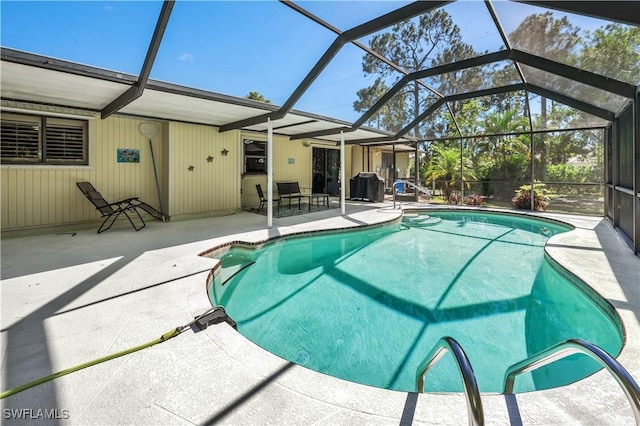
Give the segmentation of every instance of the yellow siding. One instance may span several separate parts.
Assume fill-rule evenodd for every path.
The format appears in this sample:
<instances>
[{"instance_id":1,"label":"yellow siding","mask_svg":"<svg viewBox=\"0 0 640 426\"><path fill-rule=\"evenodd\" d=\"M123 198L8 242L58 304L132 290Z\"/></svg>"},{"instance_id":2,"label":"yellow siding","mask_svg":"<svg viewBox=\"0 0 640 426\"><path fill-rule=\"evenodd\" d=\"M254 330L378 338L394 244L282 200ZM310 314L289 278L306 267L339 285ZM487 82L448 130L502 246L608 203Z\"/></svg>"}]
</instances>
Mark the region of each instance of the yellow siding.
<instances>
[{"instance_id":1,"label":"yellow siding","mask_svg":"<svg viewBox=\"0 0 640 426\"><path fill-rule=\"evenodd\" d=\"M258 208L259 204L259 198L257 194L256 185L260 184L262 188L265 198L268 196L267 191L267 175L248 175L242 178L242 208L246 209L252 207ZM274 196L277 194L274 183Z\"/></svg>"},{"instance_id":2,"label":"yellow siding","mask_svg":"<svg viewBox=\"0 0 640 426\"><path fill-rule=\"evenodd\" d=\"M101 121L97 116L89 120L89 166L1 166L0 171L0 217L2 231L76 223L97 220L101 216L76 187L76 181L90 181L109 202L135 196L159 209L159 205L149 141L137 131L142 120L116 116ZM242 177L243 163L242 138L266 139L266 133L232 131L220 133L216 127L170 122L156 122L159 131L152 141L162 197L164 213L171 217L193 215L229 213L244 207L257 206L259 202L255 187L259 182L267 193L267 175L248 176ZM275 135L273 151L274 181L297 181L302 188L310 191L312 178L312 146L339 149L335 144L316 141L290 141L287 137ZM117 148L139 149L140 163L117 163ZM352 148L345 149L346 176L347 182L360 166L351 167ZM226 149L229 153L224 157L221 152ZM214 157L211 162L207 161L208 156Z\"/></svg>"},{"instance_id":3,"label":"yellow siding","mask_svg":"<svg viewBox=\"0 0 640 426\"><path fill-rule=\"evenodd\" d=\"M169 123L169 199L168 212L171 216L215 212L231 212L240 208L240 191L239 146L238 132L234 131L219 133L217 128L181 123ZM225 157L220 153L225 149L229 152ZM214 157L211 162L207 161L208 157Z\"/></svg>"},{"instance_id":4,"label":"yellow siding","mask_svg":"<svg viewBox=\"0 0 640 426\"><path fill-rule=\"evenodd\" d=\"M1 210L2 222L2 230L6 230L35 227L77 222L94 218L95 216L88 217L82 210L76 207L79 201L75 181L86 180L88 171L77 169L58 170L49 168L13 168L3 167L0 176L2 183L2 205Z\"/></svg>"},{"instance_id":5,"label":"yellow siding","mask_svg":"<svg viewBox=\"0 0 640 426\"><path fill-rule=\"evenodd\" d=\"M352 176L362 171L376 172L381 173L380 169L382 164L382 152L391 153L391 151L387 150L383 151L377 148L370 148L368 159L367 158L367 151L365 147L364 152L364 169L362 166L362 157L363 155L361 147L353 147ZM404 151L400 152L396 152L396 166L399 170L399 177L402 178L408 176L411 160L408 152ZM368 165L369 163L369 170L367 170Z\"/></svg>"},{"instance_id":6,"label":"yellow siding","mask_svg":"<svg viewBox=\"0 0 640 426\"><path fill-rule=\"evenodd\" d=\"M74 223L98 219L100 216L95 209L76 187L77 181L90 181L103 195L109 201L135 196L157 207L158 203L148 142L138 131L138 126L141 121L118 117L111 117L105 120L93 119L89 120L89 147L90 165L69 167L61 166L3 166L0 170L0 178L2 182L1 207L1 218L2 230L7 230ZM140 163L116 163L116 148L132 148L140 150ZM162 163L162 153L159 145L162 138L162 128L153 140L157 163Z\"/></svg>"},{"instance_id":7,"label":"yellow siding","mask_svg":"<svg viewBox=\"0 0 640 426\"><path fill-rule=\"evenodd\" d=\"M273 140L273 168L274 172L273 181L274 197L277 193L276 182L291 181L297 181L303 191L310 193L312 185L312 146L339 149L334 143L325 143L313 141L291 140L286 136L274 135ZM255 186L257 184L261 184L265 197L267 196L267 175L247 175L242 178L242 207L246 209L259 206L259 200ZM242 132L241 139L267 140L267 135L263 133ZM351 150L347 147L345 151L345 161L348 166L351 161ZM348 183L350 166L346 170L346 178Z\"/></svg>"},{"instance_id":8,"label":"yellow siding","mask_svg":"<svg viewBox=\"0 0 640 426\"><path fill-rule=\"evenodd\" d=\"M367 150L365 146L363 153L363 147L357 146L351 146L350 150L352 154L352 158L351 167L347 176L349 178L354 176L361 172L368 172L376 170L373 168L369 169L368 167L371 167L373 155L374 151L370 149L369 161L367 158ZM363 165L363 155L364 157L364 168Z\"/></svg>"},{"instance_id":9,"label":"yellow siding","mask_svg":"<svg viewBox=\"0 0 640 426\"><path fill-rule=\"evenodd\" d=\"M410 160L408 152L402 152L400 153L396 153L396 158L397 168L399 169L399 173L398 178L407 178L411 177L410 172Z\"/></svg>"},{"instance_id":10,"label":"yellow siding","mask_svg":"<svg viewBox=\"0 0 640 426\"><path fill-rule=\"evenodd\" d=\"M106 120L95 120L95 139L96 143L95 156L91 159L95 162L93 184L103 195L108 200L122 199L129 197L137 197L159 209L159 202L155 182L153 166L149 141L139 133L138 127L142 120L136 120L118 117L111 117ZM156 122L158 133L151 139L160 182L163 183L162 175L163 151L162 147L163 135L163 126ZM118 148L138 149L140 153L140 163L117 163L117 152Z\"/></svg>"}]
</instances>

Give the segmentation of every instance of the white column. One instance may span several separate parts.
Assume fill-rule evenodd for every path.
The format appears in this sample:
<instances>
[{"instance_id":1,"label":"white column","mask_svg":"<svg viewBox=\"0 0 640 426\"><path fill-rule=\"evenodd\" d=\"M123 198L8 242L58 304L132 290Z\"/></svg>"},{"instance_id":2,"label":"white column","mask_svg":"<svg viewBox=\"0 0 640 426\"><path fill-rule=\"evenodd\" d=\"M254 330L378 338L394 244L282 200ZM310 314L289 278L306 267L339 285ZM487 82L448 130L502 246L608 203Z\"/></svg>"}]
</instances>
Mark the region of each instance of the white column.
<instances>
[{"instance_id":1,"label":"white column","mask_svg":"<svg viewBox=\"0 0 640 426\"><path fill-rule=\"evenodd\" d=\"M346 214L345 201L345 166L346 168L345 161L344 144L345 142L344 137L344 133L345 132L341 131L340 146L340 174L341 186L340 197L341 213L343 216Z\"/></svg>"},{"instance_id":2,"label":"white column","mask_svg":"<svg viewBox=\"0 0 640 426\"><path fill-rule=\"evenodd\" d=\"M267 210L267 227L272 229L273 221L273 154L273 132L272 123L270 118L268 118L267 150Z\"/></svg>"}]
</instances>

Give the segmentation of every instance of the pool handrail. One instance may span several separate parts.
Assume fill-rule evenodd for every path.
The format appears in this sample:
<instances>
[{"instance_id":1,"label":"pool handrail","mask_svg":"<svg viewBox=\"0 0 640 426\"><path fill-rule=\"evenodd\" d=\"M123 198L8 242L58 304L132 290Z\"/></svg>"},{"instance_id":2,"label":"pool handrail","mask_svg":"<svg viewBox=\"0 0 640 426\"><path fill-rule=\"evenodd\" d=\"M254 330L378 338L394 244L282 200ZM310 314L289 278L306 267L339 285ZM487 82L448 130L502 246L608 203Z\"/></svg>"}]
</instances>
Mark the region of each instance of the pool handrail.
<instances>
[{"instance_id":1,"label":"pool handrail","mask_svg":"<svg viewBox=\"0 0 640 426\"><path fill-rule=\"evenodd\" d=\"M532 371L536 369L549 364L570 355L577 353L582 353L589 356L596 361L612 375L623 390L629 401L637 424L640 425L640 388L633 378L619 362L605 351L596 345L587 341L579 339L569 339L541 351L509 367L505 373L503 391L504 394L512 394L516 376L523 373Z\"/></svg>"},{"instance_id":2,"label":"pool handrail","mask_svg":"<svg viewBox=\"0 0 640 426\"><path fill-rule=\"evenodd\" d=\"M395 184L400 182L415 190L424 194L428 197L429 201L431 201L432 195L431 191L427 188L416 184L408 180L396 179L393 184L392 188L392 192L394 207L395 210L396 206L396 193Z\"/></svg>"},{"instance_id":3,"label":"pool handrail","mask_svg":"<svg viewBox=\"0 0 640 426\"><path fill-rule=\"evenodd\" d=\"M469 361L464 351L458 342L453 338L449 336L443 336L434 346L418 369L416 388L419 393L424 392L424 378L429 369L433 367L449 350L452 354L457 364L463 382L469 420L469 425L484 425L484 417L480 394L475 374Z\"/></svg>"}]
</instances>

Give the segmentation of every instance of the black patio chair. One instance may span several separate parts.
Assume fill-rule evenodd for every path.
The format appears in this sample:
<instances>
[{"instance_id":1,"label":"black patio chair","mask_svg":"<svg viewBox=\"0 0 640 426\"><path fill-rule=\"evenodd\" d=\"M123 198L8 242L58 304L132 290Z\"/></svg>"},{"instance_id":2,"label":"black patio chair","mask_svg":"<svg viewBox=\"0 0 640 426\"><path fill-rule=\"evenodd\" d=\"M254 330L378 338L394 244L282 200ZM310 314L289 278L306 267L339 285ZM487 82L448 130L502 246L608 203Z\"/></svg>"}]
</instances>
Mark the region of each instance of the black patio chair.
<instances>
[{"instance_id":1,"label":"black patio chair","mask_svg":"<svg viewBox=\"0 0 640 426\"><path fill-rule=\"evenodd\" d=\"M100 233L110 229L114 222L121 214L125 215L135 230L138 231L146 226L146 225L138 209L140 209L157 219L165 221L165 216L150 205L144 202L140 201L137 197L133 197L110 203L104 199L102 195L96 190L90 182L77 182L76 184L85 197L92 203L104 218L104 220L96 233ZM130 215L135 213L142 225L137 227Z\"/></svg>"},{"instance_id":2,"label":"black patio chair","mask_svg":"<svg viewBox=\"0 0 640 426\"><path fill-rule=\"evenodd\" d=\"M256 188L260 201L259 210L258 208L258 213L260 213L262 208L266 204L268 200L264 195L263 191L261 187L261 184L256 184ZM281 205L281 198L278 197L273 199L274 202L277 202L278 211L280 211Z\"/></svg>"}]
</instances>

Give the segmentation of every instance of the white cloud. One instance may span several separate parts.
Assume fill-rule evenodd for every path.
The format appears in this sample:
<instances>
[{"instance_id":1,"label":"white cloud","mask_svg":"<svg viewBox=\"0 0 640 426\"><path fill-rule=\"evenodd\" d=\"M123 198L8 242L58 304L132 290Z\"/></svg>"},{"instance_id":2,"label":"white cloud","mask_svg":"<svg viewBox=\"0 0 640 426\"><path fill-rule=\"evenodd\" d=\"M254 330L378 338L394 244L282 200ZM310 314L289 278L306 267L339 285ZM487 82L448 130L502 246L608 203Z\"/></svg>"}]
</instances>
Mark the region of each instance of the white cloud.
<instances>
[{"instance_id":1,"label":"white cloud","mask_svg":"<svg viewBox=\"0 0 640 426\"><path fill-rule=\"evenodd\" d=\"M194 62L194 57L191 53L185 52L178 56L177 59L180 61L190 62Z\"/></svg>"},{"instance_id":2,"label":"white cloud","mask_svg":"<svg viewBox=\"0 0 640 426\"><path fill-rule=\"evenodd\" d=\"M115 9L115 7L111 5L108 5L104 6L104 9L108 11L114 11Z\"/></svg>"}]
</instances>

